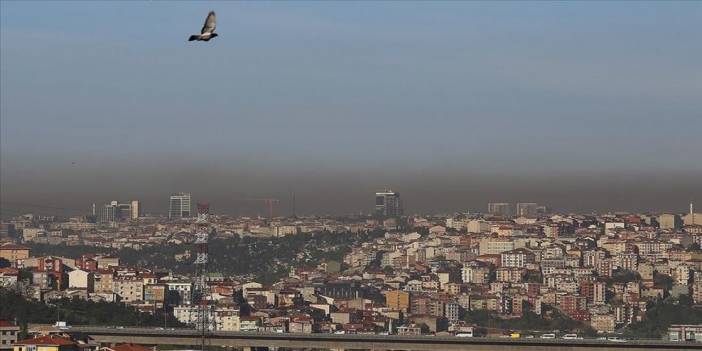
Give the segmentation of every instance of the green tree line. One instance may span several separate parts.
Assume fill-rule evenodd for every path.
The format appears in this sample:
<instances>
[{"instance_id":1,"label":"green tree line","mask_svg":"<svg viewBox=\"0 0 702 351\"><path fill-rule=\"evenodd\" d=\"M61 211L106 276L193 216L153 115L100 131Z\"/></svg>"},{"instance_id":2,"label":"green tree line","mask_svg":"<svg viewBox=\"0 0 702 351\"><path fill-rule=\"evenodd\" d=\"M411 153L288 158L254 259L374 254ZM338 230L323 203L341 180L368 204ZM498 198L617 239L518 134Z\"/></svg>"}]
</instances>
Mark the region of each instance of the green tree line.
<instances>
[{"instance_id":1,"label":"green tree line","mask_svg":"<svg viewBox=\"0 0 702 351\"><path fill-rule=\"evenodd\" d=\"M24 328L30 323L53 323L58 320L65 321L69 324L82 325L146 326L181 326L183 325L171 316L166 315L164 320L164 313L150 314L141 312L134 308L120 303L98 302L89 301L76 298L55 300L49 304L25 298L13 290L5 289L0 289L0 319L15 321Z\"/></svg>"},{"instance_id":2,"label":"green tree line","mask_svg":"<svg viewBox=\"0 0 702 351\"><path fill-rule=\"evenodd\" d=\"M240 276L245 275L264 283L271 283L288 274L292 266L314 266L326 260L341 261L354 244L381 236L385 233L380 231L353 233L348 232L336 233L325 231L313 233L305 233L280 237L265 237L237 236L211 239L209 245L209 270L227 275ZM128 248L114 250L98 247L37 244L27 244L32 250L32 256L53 255L74 258L87 253L109 254L120 258L124 264L151 269L161 269L180 274L192 274L194 270L193 262L196 250L193 244L169 244L145 247L139 250ZM187 250L193 255L180 261L176 260L176 256L184 254Z\"/></svg>"}]
</instances>

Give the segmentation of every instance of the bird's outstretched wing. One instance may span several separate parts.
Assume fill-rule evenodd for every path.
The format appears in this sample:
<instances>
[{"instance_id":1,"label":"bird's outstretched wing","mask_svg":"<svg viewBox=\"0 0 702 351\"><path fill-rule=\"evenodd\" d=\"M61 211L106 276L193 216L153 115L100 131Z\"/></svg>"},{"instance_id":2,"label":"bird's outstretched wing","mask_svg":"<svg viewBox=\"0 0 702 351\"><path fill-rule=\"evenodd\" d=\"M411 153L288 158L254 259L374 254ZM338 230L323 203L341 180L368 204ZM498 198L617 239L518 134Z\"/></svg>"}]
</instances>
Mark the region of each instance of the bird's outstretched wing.
<instances>
[{"instance_id":1,"label":"bird's outstretched wing","mask_svg":"<svg viewBox=\"0 0 702 351\"><path fill-rule=\"evenodd\" d=\"M208 15L201 31L201 34L214 32L216 27L216 16L214 11L210 11Z\"/></svg>"}]
</instances>

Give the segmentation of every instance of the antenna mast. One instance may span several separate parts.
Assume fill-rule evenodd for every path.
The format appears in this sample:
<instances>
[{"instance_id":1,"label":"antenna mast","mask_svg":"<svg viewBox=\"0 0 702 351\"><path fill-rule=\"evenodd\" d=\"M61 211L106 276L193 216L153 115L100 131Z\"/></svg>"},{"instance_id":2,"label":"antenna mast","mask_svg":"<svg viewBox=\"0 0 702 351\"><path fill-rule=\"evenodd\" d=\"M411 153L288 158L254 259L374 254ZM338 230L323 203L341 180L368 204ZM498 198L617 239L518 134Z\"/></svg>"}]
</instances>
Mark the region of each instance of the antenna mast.
<instances>
[{"instance_id":1,"label":"antenna mast","mask_svg":"<svg viewBox=\"0 0 702 351\"><path fill-rule=\"evenodd\" d=\"M200 330L201 334L201 351L204 351L208 332L215 327L214 320L210 321L212 309L209 298L209 288L207 283L208 243L210 232L208 220L209 218L209 204L197 203L197 216L196 223L198 227L195 243L197 251L195 263L196 269L196 276L194 300L197 304L197 312L196 329Z\"/></svg>"}]
</instances>

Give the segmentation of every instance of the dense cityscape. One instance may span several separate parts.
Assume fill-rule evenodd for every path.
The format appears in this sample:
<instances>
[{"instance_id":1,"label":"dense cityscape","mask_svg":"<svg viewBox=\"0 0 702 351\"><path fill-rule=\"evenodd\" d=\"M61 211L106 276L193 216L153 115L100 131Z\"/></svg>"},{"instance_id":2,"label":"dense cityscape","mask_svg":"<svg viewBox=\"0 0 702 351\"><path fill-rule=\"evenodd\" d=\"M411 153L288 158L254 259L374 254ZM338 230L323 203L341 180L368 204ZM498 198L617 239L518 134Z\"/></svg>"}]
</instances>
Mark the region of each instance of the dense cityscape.
<instances>
[{"instance_id":1,"label":"dense cityscape","mask_svg":"<svg viewBox=\"0 0 702 351\"><path fill-rule=\"evenodd\" d=\"M170 195L167 216L145 215L139 201L113 202L93 207L90 214L72 217L26 214L3 219L0 235L0 282L3 298L17 303L3 304L0 317L26 335L31 324L54 323L102 325L113 327L140 325L199 329L210 331L402 335L449 335L474 337L631 339L702 340L702 217L690 204L688 213L624 213L588 214L560 213L538 203L489 203L484 211L427 216L405 215L400 194L386 189L376 193L372 215L337 218L274 216L272 201L268 217L232 217L217 213L206 203L193 204L189 192ZM110 318L100 318L96 310L111 307Z\"/></svg>"},{"instance_id":2,"label":"dense cityscape","mask_svg":"<svg viewBox=\"0 0 702 351\"><path fill-rule=\"evenodd\" d=\"M702 1L20 1L0 0L0 351L702 351L702 36Z\"/></svg>"}]
</instances>

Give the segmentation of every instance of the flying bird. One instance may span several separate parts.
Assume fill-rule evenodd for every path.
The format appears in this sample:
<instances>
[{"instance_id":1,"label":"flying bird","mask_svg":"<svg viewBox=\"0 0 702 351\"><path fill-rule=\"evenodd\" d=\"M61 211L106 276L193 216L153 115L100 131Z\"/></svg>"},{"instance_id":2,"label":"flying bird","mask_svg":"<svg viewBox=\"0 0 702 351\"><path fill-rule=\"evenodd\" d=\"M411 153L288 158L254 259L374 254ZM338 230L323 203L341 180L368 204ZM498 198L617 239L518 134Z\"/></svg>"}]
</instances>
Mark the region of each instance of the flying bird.
<instances>
[{"instance_id":1,"label":"flying bird","mask_svg":"<svg viewBox=\"0 0 702 351\"><path fill-rule=\"evenodd\" d=\"M213 38L218 36L218 34L214 33L216 26L216 16L214 11L210 11L203 26L201 30L201 34L197 35L191 35L188 41L208 41Z\"/></svg>"}]
</instances>

